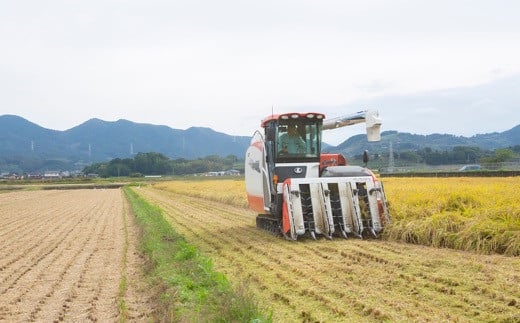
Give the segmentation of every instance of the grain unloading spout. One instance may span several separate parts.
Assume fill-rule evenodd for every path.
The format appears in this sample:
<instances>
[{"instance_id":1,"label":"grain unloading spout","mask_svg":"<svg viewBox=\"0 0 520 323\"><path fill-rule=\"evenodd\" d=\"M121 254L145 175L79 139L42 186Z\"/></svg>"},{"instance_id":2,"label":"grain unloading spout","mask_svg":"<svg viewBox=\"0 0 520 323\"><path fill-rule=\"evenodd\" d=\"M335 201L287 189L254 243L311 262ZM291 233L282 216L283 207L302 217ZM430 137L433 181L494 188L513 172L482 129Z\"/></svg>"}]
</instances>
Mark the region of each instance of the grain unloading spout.
<instances>
[{"instance_id":1,"label":"grain unloading spout","mask_svg":"<svg viewBox=\"0 0 520 323\"><path fill-rule=\"evenodd\" d=\"M382 123L381 119L379 116L378 112L374 110L370 110L366 111L366 122L367 140L370 142L376 141L380 141L381 139L380 131Z\"/></svg>"},{"instance_id":2,"label":"grain unloading spout","mask_svg":"<svg viewBox=\"0 0 520 323\"><path fill-rule=\"evenodd\" d=\"M367 137L368 141L380 141L381 137L380 132L382 121L377 110L365 110L353 114L347 115L340 117L329 119L324 120L323 125L323 130L333 129L341 127L348 126L360 123L366 123Z\"/></svg>"}]
</instances>

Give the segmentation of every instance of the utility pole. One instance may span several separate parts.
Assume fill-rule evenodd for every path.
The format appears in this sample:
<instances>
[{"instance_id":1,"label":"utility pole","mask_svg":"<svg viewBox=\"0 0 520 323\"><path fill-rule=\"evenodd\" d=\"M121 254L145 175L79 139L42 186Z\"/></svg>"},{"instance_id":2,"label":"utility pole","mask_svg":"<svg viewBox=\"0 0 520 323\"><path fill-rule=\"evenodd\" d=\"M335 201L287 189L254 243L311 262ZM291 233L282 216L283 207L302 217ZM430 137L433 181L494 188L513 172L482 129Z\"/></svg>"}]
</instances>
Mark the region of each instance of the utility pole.
<instances>
[{"instance_id":1,"label":"utility pole","mask_svg":"<svg viewBox=\"0 0 520 323\"><path fill-rule=\"evenodd\" d=\"M389 157L388 172L393 172L395 167L394 154L393 148L393 144L390 140L389 147Z\"/></svg>"}]
</instances>

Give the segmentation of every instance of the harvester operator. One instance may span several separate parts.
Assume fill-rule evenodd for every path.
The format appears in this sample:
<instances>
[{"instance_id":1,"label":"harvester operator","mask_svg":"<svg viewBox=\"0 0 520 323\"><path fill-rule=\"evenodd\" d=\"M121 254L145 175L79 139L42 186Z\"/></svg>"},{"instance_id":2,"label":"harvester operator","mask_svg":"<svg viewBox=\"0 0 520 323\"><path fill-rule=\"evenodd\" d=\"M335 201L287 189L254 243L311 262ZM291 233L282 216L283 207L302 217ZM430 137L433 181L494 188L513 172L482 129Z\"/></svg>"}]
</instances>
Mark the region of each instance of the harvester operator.
<instances>
[{"instance_id":1,"label":"harvester operator","mask_svg":"<svg viewBox=\"0 0 520 323\"><path fill-rule=\"evenodd\" d=\"M305 143L298 133L296 125L290 124L287 128L287 132L282 134L279 139L279 155L305 153Z\"/></svg>"}]
</instances>

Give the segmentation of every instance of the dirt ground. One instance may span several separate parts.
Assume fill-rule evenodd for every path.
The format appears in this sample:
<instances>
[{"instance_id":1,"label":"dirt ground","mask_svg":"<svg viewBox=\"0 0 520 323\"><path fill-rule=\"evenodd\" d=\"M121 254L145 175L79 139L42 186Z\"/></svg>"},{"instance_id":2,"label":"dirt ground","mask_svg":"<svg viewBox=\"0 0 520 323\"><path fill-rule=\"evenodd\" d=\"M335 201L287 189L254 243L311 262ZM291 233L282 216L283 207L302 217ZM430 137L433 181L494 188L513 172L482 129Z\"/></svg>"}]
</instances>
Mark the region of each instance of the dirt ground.
<instances>
[{"instance_id":1,"label":"dirt ground","mask_svg":"<svg viewBox=\"0 0 520 323\"><path fill-rule=\"evenodd\" d=\"M124 319L131 321L147 321L152 311L151 298L144 283L142 269L143 259L137 249L138 229L120 189L20 191L0 194L0 321L41 321L48 322L71 321L108 321L112 322Z\"/></svg>"},{"instance_id":2,"label":"dirt ground","mask_svg":"<svg viewBox=\"0 0 520 323\"><path fill-rule=\"evenodd\" d=\"M496 255L481 255L473 253L377 240L367 240L335 238L331 241L327 239L288 241L259 230L255 226L255 215L245 209L147 187L135 190L151 202L161 207L173 227L212 259L216 270L223 272L237 288L246 287L266 310L272 309L274 322L360 322L381 321L404 322L445 322L490 321L520 322L520 257L508 257Z\"/></svg>"}]
</instances>

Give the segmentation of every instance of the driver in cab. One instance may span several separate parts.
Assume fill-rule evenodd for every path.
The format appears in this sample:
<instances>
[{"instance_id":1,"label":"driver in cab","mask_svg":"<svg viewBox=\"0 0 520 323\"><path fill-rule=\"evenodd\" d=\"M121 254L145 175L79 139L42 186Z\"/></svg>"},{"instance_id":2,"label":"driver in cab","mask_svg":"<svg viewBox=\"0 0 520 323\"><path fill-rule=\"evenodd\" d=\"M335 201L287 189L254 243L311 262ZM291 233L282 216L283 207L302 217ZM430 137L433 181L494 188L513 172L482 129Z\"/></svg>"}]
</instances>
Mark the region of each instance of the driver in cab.
<instances>
[{"instance_id":1,"label":"driver in cab","mask_svg":"<svg viewBox=\"0 0 520 323\"><path fill-rule=\"evenodd\" d=\"M280 147L279 151L280 155L292 154L305 153L305 143L298 133L296 125L295 124L288 125L287 132L282 134L279 139L279 147Z\"/></svg>"}]
</instances>

